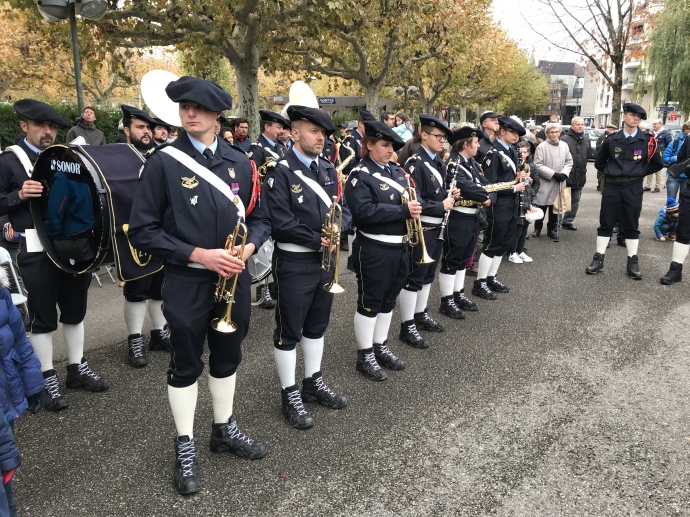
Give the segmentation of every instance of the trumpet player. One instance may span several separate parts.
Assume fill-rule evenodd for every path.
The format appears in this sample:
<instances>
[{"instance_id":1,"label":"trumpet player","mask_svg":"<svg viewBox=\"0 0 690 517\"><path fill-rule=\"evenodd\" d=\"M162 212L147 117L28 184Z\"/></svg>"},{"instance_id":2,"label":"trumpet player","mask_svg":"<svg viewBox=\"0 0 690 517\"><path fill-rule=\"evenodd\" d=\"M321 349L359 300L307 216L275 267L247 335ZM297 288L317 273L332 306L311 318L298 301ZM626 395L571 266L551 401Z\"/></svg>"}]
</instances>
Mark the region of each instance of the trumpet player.
<instances>
[{"instance_id":1,"label":"trumpet player","mask_svg":"<svg viewBox=\"0 0 690 517\"><path fill-rule=\"evenodd\" d=\"M351 172L345 185L345 193L357 231L352 248L353 263L358 285L357 309L354 319L354 331L358 349L356 367L367 379L383 382L387 377L381 366L393 370L402 370L407 365L388 348L388 333L397 297L407 280L410 264L407 223L420 215L422 210L421 203L408 198L406 173L395 163L390 161L393 154L403 147L404 143L396 133L383 122L374 121L364 123L365 136L362 140L361 162Z\"/></svg>"},{"instance_id":2,"label":"trumpet player","mask_svg":"<svg viewBox=\"0 0 690 517\"><path fill-rule=\"evenodd\" d=\"M495 292L508 294L509 288L497 280L496 276L503 256L511 247L517 227L517 199L515 194L525 190L525 183L518 183L510 189L499 191L495 201L487 210L488 229L484 238L484 247L478 263L478 273L471 293L481 298L492 300L497 298ZM486 179L491 183L501 183L514 181L518 174L519 157L515 145L526 132L525 128L518 122L510 117L500 116L498 136L484 157L482 167Z\"/></svg>"},{"instance_id":3,"label":"trumpet player","mask_svg":"<svg viewBox=\"0 0 690 517\"><path fill-rule=\"evenodd\" d=\"M452 147L447 167L446 188L450 188L454 183L463 198L455 201L455 207L447 214L448 219L444 229L443 240L443 251L439 276L439 284L441 299L440 313L454 319L464 319L464 311L478 311L477 304L466 297L464 293L464 286L466 267L473 255L479 228L478 215L481 205L490 206L491 202L489 196L482 186L489 183L482 174L479 165L474 159L480 147L480 142L484 137L484 133L479 129L467 126L454 131L449 141Z\"/></svg>"},{"instance_id":4,"label":"trumpet player","mask_svg":"<svg viewBox=\"0 0 690 517\"><path fill-rule=\"evenodd\" d=\"M244 263L268 237L270 225L266 209L257 201L257 178L245 153L221 142L214 134L214 126L220 112L231 107L232 97L215 83L192 77L183 77L167 85L165 91L171 101L179 103L179 113L185 132L172 144L157 148L145 164L134 199L129 234L132 244L138 249L163 258L165 262L165 278L163 287L164 315L170 326L171 359L167 376L168 396L176 429L173 480L179 494L195 493L201 489L195 433L193 427L198 391L197 381L204 368L202 356L206 339L210 350L208 383L213 409L210 448L213 453L231 453L253 460L263 457L268 451L264 444L247 436L238 426L233 407L237 369L242 359L241 344L249 328L251 300L249 273ZM243 256L235 256L232 249L225 249L226 240L243 221L248 229ZM215 299L216 282L238 274L236 289L226 297L233 303ZM213 319L227 317L228 307L232 307L232 320L237 330L230 333L221 332L211 325ZM243 246L235 246L235 254Z\"/></svg>"},{"instance_id":5,"label":"trumpet player","mask_svg":"<svg viewBox=\"0 0 690 517\"><path fill-rule=\"evenodd\" d=\"M419 333L419 329L443 333L444 327L429 316L427 306L430 290L442 251L441 242L437 239L445 213L453 207L455 201L448 197L445 184L446 168L438 154L442 151L444 143L452 134L452 130L440 119L422 114L420 118L420 128L421 144L417 151L408 159L404 166L414 180L421 195L423 207L421 221L424 226L423 239L420 234L420 245L413 247L412 270L400 295L401 328L398 338L412 347L423 349L430 345ZM424 247L433 261L429 263L422 263Z\"/></svg>"},{"instance_id":6,"label":"trumpet player","mask_svg":"<svg viewBox=\"0 0 690 517\"><path fill-rule=\"evenodd\" d=\"M275 363L281 387L282 412L291 426L300 429L312 427L315 422L305 407L304 402L315 402L332 409L341 409L347 406L347 399L333 391L324 380L321 365L324 348L324 335L328 325L334 296L328 286L332 286L338 265L333 263L332 251L337 243L335 237L349 227L351 218L347 207L341 198L341 185L339 175L331 163L321 156L325 140L335 130L327 113L319 109L300 106L289 106L288 113L291 123L294 146L277 164L270 164L264 183L264 190L271 221L271 234L276 244L272 263L276 281L277 307L275 314L276 326L273 338ZM301 393L296 380L296 344L301 344L305 367ZM340 206L342 218L336 217L335 203ZM323 235L324 221L328 226Z\"/></svg>"}]
</instances>

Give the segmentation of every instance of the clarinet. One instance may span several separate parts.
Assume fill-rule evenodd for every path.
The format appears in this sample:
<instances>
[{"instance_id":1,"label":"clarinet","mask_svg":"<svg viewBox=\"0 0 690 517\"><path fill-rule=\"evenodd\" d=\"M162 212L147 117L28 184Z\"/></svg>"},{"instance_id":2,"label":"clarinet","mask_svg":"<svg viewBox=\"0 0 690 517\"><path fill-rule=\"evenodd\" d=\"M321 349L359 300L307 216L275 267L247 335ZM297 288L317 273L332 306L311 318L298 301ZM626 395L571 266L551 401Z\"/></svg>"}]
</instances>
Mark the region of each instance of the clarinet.
<instances>
[{"instance_id":1,"label":"clarinet","mask_svg":"<svg viewBox=\"0 0 690 517\"><path fill-rule=\"evenodd\" d=\"M436 240L445 241L445 230L449 218L450 210L448 210L444 215L442 223L440 227L440 233ZM454 172L453 178L450 184L449 188L449 192L447 198L449 199L453 197L452 192L455 189L457 181L456 180L456 175Z\"/></svg>"},{"instance_id":2,"label":"clarinet","mask_svg":"<svg viewBox=\"0 0 690 517\"><path fill-rule=\"evenodd\" d=\"M524 197L524 190L518 193L518 224L524 224L525 221L526 209ZM525 160L519 160L518 171L518 177L525 169ZM520 182L524 183L526 179L520 178ZM520 152L519 148L517 152Z\"/></svg>"}]
</instances>

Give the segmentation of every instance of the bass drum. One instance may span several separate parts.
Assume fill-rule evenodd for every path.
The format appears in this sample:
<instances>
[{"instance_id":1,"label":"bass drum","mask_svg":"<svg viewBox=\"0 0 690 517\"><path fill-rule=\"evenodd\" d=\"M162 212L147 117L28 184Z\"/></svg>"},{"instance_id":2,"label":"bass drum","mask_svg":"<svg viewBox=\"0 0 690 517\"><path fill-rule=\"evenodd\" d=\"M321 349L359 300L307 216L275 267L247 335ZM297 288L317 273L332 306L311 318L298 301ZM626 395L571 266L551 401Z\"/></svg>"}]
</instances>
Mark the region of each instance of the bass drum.
<instances>
[{"instance_id":1,"label":"bass drum","mask_svg":"<svg viewBox=\"0 0 690 517\"><path fill-rule=\"evenodd\" d=\"M270 274L272 267L272 259L274 247L274 242L270 239L261 245L257 252L248 259L247 263L247 267L252 279L252 284L256 284L266 279Z\"/></svg>"},{"instance_id":2,"label":"bass drum","mask_svg":"<svg viewBox=\"0 0 690 517\"><path fill-rule=\"evenodd\" d=\"M34 167L31 178L44 184L42 197L31 199L30 204L34 225L43 248L52 261L61 269L69 273L77 274L90 272L96 269L106 257L114 259L120 279L126 281L133 280L154 273L162 268L162 261L132 248L127 236L128 223L138 178L145 160L134 148L127 144L111 144L100 146L53 145L41 153Z\"/></svg>"}]
</instances>

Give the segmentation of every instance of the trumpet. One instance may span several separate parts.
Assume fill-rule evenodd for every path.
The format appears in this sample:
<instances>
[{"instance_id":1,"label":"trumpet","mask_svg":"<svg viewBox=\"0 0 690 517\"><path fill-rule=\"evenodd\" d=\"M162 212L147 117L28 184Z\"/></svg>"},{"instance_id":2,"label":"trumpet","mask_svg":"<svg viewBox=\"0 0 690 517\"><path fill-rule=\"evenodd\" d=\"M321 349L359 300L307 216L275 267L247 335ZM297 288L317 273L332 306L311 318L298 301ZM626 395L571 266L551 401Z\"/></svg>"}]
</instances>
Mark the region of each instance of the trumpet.
<instances>
[{"instance_id":1,"label":"trumpet","mask_svg":"<svg viewBox=\"0 0 690 517\"><path fill-rule=\"evenodd\" d=\"M416 218L406 220L408 241L411 246L421 245L422 256L416 264L426 264L433 263L435 260L428 255L423 233L424 229L421 220L421 216L414 217ZM409 176L406 174L406 178L408 186L404 189L404 194L402 198L403 203L406 203L410 201L417 201L417 197L415 189L410 184Z\"/></svg>"},{"instance_id":2,"label":"trumpet","mask_svg":"<svg viewBox=\"0 0 690 517\"><path fill-rule=\"evenodd\" d=\"M345 291L344 287L339 283L339 262L342 216L342 207L336 202L337 197L333 195L333 202L325 218L324 224L322 228L322 238L326 239L336 244L334 264L334 271L332 280L324 285L324 289L328 292L334 294L338 294ZM328 273L331 268L331 260L332 256L331 249L331 245L324 247L322 254L321 268Z\"/></svg>"},{"instance_id":3,"label":"trumpet","mask_svg":"<svg viewBox=\"0 0 690 517\"><path fill-rule=\"evenodd\" d=\"M443 221L441 225L439 235L436 240L444 241L445 239L444 235L450 213L449 209L444 215ZM455 173L450 184L449 192L447 198L450 199L453 197L452 191L456 188L457 183Z\"/></svg>"},{"instance_id":4,"label":"trumpet","mask_svg":"<svg viewBox=\"0 0 690 517\"><path fill-rule=\"evenodd\" d=\"M237 326L231 319L231 313L235 295L239 273L234 275L231 290L226 289L228 278L219 275L214 293L215 301L219 303L225 301L227 304L226 310L222 318L216 318L211 321L211 327L215 330L222 333L231 333L237 331ZM245 224L238 221L232 234L227 237L224 248L228 252L233 256L242 257L244 252L248 233L248 230ZM240 249L237 255L234 254L234 246L239 237L241 240Z\"/></svg>"}]
</instances>

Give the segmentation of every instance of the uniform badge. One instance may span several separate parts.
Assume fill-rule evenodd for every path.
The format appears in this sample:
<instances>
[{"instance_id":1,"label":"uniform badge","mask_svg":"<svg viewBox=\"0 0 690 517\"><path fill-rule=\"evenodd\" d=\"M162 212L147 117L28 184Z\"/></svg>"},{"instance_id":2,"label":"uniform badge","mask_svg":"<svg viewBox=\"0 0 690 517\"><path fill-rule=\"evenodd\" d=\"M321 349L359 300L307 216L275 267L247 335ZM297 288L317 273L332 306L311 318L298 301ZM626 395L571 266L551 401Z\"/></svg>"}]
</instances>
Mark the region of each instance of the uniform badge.
<instances>
[{"instance_id":1,"label":"uniform badge","mask_svg":"<svg viewBox=\"0 0 690 517\"><path fill-rule=\"evenodd\" d=\"M268 179L267 182L270 188L273 188L274 184L274 178L272 177Z\"/></svg>"},{"instance_id":2,"label":"uniform badge","mask_svg":"<svg viewBox=\"0 0 690 517\"><path fill-rule=\"evenodd\" d=\"M302 192L302 188L301 184L292 184L291 187L292 194L293 193L297 194Z\"/></svg>"},{"instance_id":3,"label":"uniform badge","mask_svg":"<svg viewBox=\"0 0 690 517\"><path fill-rule=\"evenodd\" d=\"M198 196L195 195L194 197L190 198L190 201L191 205L195 206L197 204L198 200Z\"/></svg>"},{"instance_id":4,"label":"uniform badge","mask_svg":"<svg viewBox=\"0 0 690 517\"><path fill-rule=\"evenodd\" d=\"M615 154L614 157L614 158L618 159L616 158L619 158L620 155L619 154Z\"/></svg>"},{"instance_id":5,"label":"uniform badge","mask_svg":"<svg viewBox=\"0 0 690 517\"><path fill-rule=\"evenodd\" d=\"M330 177L328 176L326 176L325 181L329 182L330 181Z\"/></svg>"},{"instance_id":6,"label":"uniform badge","mask_svg":"<svg viewBox=\"0 0 690 517\"><path fill-rule=\"evenodd\" d=\"M441 189L436 189L435 192L435 194L439 194L439 190Z\"/></svg>"},{"instance_id":7,"label":"uniform badge","mask_svg":"<svg viewBox=\"0 0 690 517\"><path fill-rule=\"evenodd\" d=\"M394 194L391 194L390 196L390 200L394 200Z\"/></svg>"},{"instance_id":8,"label":"uniform badge","mask_svg":"<svg viewBox=\"0 0 690 517\"><path fill-rule=\"evenodd\" d=\"M644 150L634 150L634 160L638 160L642 159L643 151Z\"/></svg>"},{"instance_id":9,"label":"uniform badge","mask_svg":"<svg viewBox=\"0 0 690 517\"><path fill-rule=\"evenodd\" d=\"M403 181L406 179L403 177L398 177L397 180L399 181Z\"/></svg>"},{"instance_id":10,"label":"uniform badge","mask_svg":"<svg viewBox=\"0 0 690 517\"><path fill-rule=\"evenodd\" d=\"M235 176L235 172L233 168L228 168L228 172L231 179L235 179L236 175Z\"/></svg>"},{"instance_id":11,"label":"uniform badge","mask_svg":"<svg viewBox=\"0 0 690 517\"><path fill-rule=\"evenodd\" d=\"M192 178L185 177L181 177L182 185L185 188L192 189L198 186L199 182L198 179L197 181L194 175Z\"/></svg>"},{"instance_id":12,"label":"uniform badge","mask_svg":"<svg viewBox=\"0 0 690 517\"><path fill-rule=\"evenodd\" d=\"M234 205L238 205L238 204L240 201L239 197L235 196L236 197L233 197L232 201Z\"/></svg>"},{"instance_id":13,"label":"uniform badge","mask_svg":"<svg viewBox=\"0 0 690 517\"><path fill-rule=\"evenodd\" d=\"M356 187L356 185L358 181L358 179L357 178L353 178L350 183L351 183L352 187Z\"/></svg>"},{"instance_id":14,"label":"uniform badge","mask_svg":"<svg viewBox=\"0 0 690 517\"><path fill-rule=\"evenodd\" d=\"M303 196L299 196L297 199L300 204L303 203L304 199L303 200Z\"/></svg>"},{"instance_id":15,"label":"uniform badge","mask_svg":"<svg viewBox=\"0 0 690 517\"><path fill-rule=\"evenodd\" d=\"M436 177L433 173L430 178L431 178L431 182L434 183L436 181Z\"/></svg>"},{"instance_id":16,"label":"uniform badge","mask_svg":"<svg viewBox=\"0 0 690 517\"><path fill-rule=\"evenodd\" d=\"M486 165L489 166L491 165L491 160L486 160Z\"/></svg>"},{"instance_id":17,"label":"uniform badge","mask_svg":"<svg viewBox=\"0 0 690 517\"><path fill-rule=\"evenodd\" d=\"M237 195L239 191L239 183L231 183L231 187L233 194Z\"/></svg>"},{"instance_id":18,"label":"uniform badge","mask_svg":"<svg viewBox=\"0 0 690 517\"><path fill-rule=\"evenodd\" d=\"M617 153L618 153L622 152L622 148L618 147L617 147L613 150Z\"/></svg>"},{"instance_id":19,"label":"uniform badge","mask_svg":"<svg viewBox=\"0 0 690 517\"><path fill-rule=\"evenodd\" d=\"M385 191L389 189L390 188L388 184L384 183L381 183L380 185L380 189L383 191Z\"/></svg>"}]
</instances>

